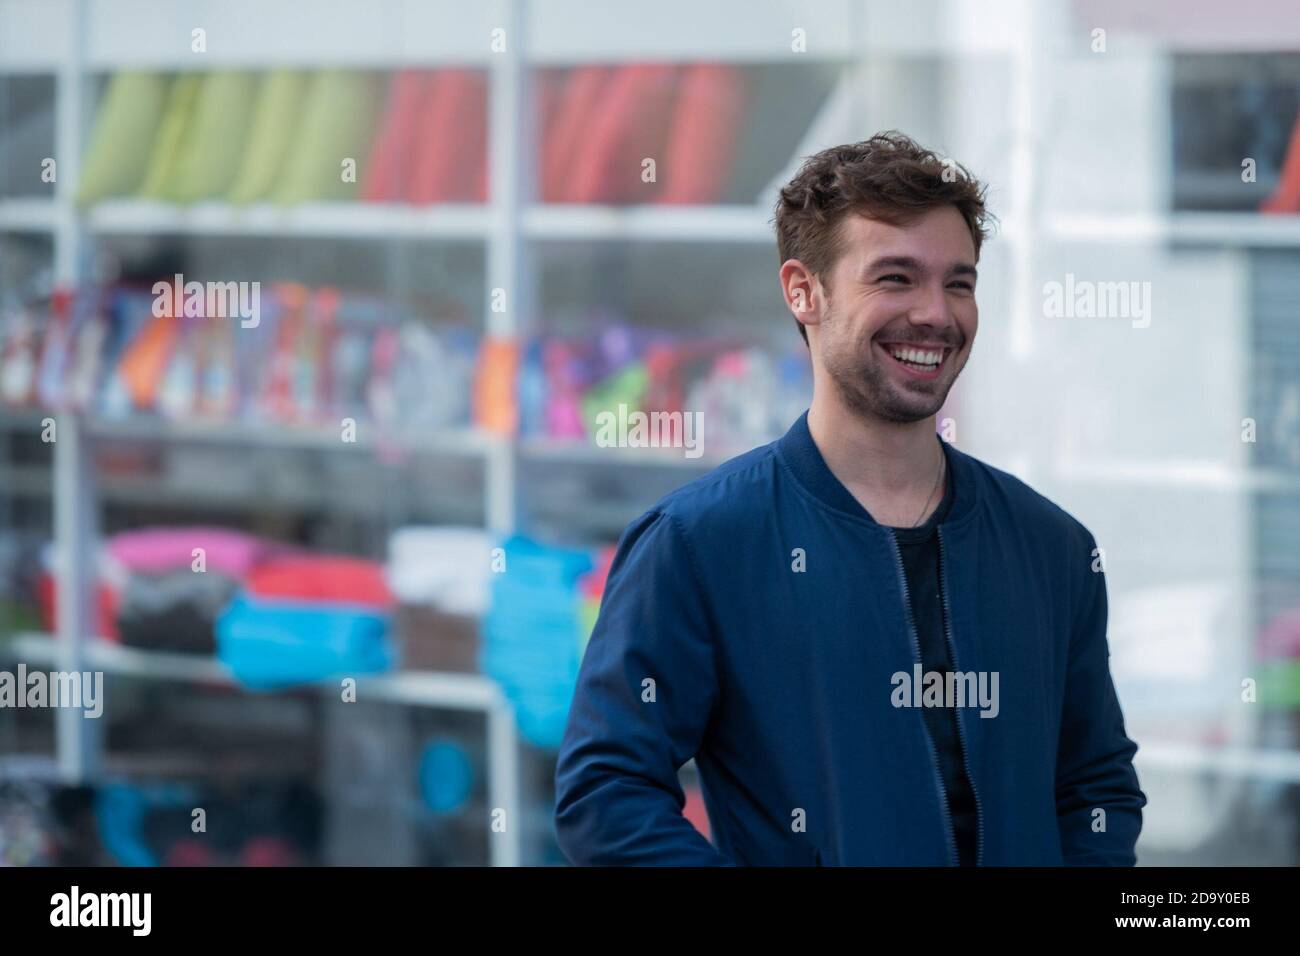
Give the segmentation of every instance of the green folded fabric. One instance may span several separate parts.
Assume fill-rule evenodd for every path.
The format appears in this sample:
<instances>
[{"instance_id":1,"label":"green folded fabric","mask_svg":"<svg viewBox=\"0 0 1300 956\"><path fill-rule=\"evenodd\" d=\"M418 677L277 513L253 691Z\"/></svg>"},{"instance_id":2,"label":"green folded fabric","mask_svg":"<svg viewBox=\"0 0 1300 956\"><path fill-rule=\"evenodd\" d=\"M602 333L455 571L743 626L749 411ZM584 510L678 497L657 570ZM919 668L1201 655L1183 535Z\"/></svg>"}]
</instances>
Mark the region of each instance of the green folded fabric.
<instances>
[{"instance_id":1,"label":"green folded fabric","mask_svg":"<svg viewBox=\"0 0 1300 956\"><path fill-rule=\"evenodd\" d=\"M1300 660L1278 660L1264 662L1258 665L1259 677L1257 688L1257 698L1261 706L1267 709L1294 710L1300 707Z\"/></svg>"},{"instance_id":2,"label":"green folded fabric","mask_svg":"<svg viewBox=\"0 0 1300 956\"><path fill-rule=\"evenodd\" d=\"M289 70L275 70L264 75L259 82L253 116L242 160L229 193L229 201L234 204L244 204L267 198L273 190L290 150L308 83L306 72Z\"/></svg>"},{"instance_id":3,"label":"green folded fabric","mask_svg":"<svg viewBox=\"0 0 1300 956\"><path fill-rule=\"evenodd\" d=\"M257 82L254 74L236 71L220 71L203 76L191 120L182 137L175 169L165 188L168 197L178 202L190 202L225 194L229 190L244 154L245 143L252 116Z\"/></svg>"},{"instance_id":4,"label":"green folded fabric","mask_svg":"<svg viewBox=\"0 0 1300 956\"><path fill-rule=\"evenodd\" d=\"M616 409L621 405L627 405L629 413L641 410L641 406L649 381L649 373L644 361L631 363L597 383L581 401L582 414L590 438L596 439L600 430L600 416L602 412Z\"/></svg>"},{"instance_id":5,"label":"green folded fabric","mask_svg":"<svg viewBox=\"0 0 1300 956\"><path fill-rule=\"evenodd\" d=\"M355 71L325 70L312 75L304 101L301 120L274 196L277 203L288 204L308 201L350 199L357 195L362 172L360 165L367 155L382 104L382 86L377 75ZM351 158L357 165L355 182L343 181L343 160Z\"/></svg>"},{"instance_id":6,"label":"green folded fabric","mask_svg":"<svg viewBox=\"0 0 1300 956\"><path fill-rule=\"evenodd\" d=\"M191 122L202 79L200 74L188 72L178 75L172 85L153 146L146 175L139 191L141 197L154 199L168 199L170 182L174 175L188 127Z\"/></svg>"},{"instance_id":7,"label":"green folded fabric","mask_svg":"<svg viewBox=\"0 0 1300 956\"><path fill-rule=\"evenodd\" d=\"M99 106L89 148L84 158L76 202L84 204L110 197L131 194L140 186L148 168L152 148L168 93L168 77L161 73L126 71L113 75Z\"/></svg>"}]
</instances>

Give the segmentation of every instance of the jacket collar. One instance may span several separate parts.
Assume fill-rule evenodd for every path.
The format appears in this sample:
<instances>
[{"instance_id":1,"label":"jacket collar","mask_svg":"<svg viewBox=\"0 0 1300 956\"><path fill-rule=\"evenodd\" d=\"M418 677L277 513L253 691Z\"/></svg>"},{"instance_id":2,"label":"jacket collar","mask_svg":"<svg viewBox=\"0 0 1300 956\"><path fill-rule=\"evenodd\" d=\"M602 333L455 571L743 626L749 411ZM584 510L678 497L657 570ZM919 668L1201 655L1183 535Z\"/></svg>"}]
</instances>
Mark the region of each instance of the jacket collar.
<instances>
[{"instance_id":1,"label":"jacket collar","mask_svg":"<svg viewBox=\"0 0 1300 956\"><path fill-rule=\"evenodd\" d=\"M809 430L806 409L782 438L776 442L777 453L803 487L826 506L874 525L879 525L828 467ZM953 501L951 509L940 527L959 525L977 509L980 491L971 460L935 432L945 454L953 485Z\"/></svg>"}]
</instances>

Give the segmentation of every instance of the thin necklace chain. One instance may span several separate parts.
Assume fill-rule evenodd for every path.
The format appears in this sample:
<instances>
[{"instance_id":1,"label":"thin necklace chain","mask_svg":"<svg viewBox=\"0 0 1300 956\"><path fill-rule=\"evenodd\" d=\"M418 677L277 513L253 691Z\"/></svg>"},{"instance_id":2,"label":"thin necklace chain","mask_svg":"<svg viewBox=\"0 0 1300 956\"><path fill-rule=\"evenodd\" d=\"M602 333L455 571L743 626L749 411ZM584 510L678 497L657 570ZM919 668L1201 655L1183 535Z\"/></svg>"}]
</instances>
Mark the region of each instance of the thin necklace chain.
<instances>
[{"instance_id":1,"label":"thin necklace chain","mask_svg":"<svg viewBox=\"0 0 1300 956\"><path fill-rule=\"evenodd\" d=\"M934 487L931 491L924 505L920 515L912 527L920 526L921 520L925 515L934 496L935 492L938 488L942 477L945 471L946 457L943 453L942 447L940 447L940 468L937 475Z\"/></svg>"}]
</instances>

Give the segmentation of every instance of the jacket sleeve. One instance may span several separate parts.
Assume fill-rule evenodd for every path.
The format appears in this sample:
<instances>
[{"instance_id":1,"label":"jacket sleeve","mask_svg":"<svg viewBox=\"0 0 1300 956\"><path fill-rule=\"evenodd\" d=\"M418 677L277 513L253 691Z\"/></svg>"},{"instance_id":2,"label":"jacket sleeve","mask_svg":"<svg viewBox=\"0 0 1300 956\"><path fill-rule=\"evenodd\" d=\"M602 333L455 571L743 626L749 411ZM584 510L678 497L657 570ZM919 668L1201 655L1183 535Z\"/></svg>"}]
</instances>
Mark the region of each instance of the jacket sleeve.
<instances>
[{"instance_id":1,"label":"jacket sleeve","mask_svg":"<svg viewBox=\"0 0 1300 956\"><path fill-rule=\"evenodd\" d=\"M1108 609L1104 571L1093 571L1095 540L1086 532L1087 551L1083 582L1070 643L1056 771L1056 803L1061 844L1065 865L1132 866L1136 864L1135 845L1142 826L1142 808L1147 804L1131 760L1138 747L1126 734L1122 713L1109 669L1109 652L1106 634Z\"/></svg>"},{"instance_id":2,"label":"jacket sleeve","mask_svg":"<svg viewBox=\"0 0 1300 956\"><path fill-rule=\"evenodd\" d=\"M698 750L719 692L709 618L695 571L695 557L674 517L650 511L632 524L624 534L612 564L598 618L583 659L557 763L555 824L559 845L572 864L585 865L731 865L682 814L685 799L676 772Z\"/></svg>"}]
</instances>

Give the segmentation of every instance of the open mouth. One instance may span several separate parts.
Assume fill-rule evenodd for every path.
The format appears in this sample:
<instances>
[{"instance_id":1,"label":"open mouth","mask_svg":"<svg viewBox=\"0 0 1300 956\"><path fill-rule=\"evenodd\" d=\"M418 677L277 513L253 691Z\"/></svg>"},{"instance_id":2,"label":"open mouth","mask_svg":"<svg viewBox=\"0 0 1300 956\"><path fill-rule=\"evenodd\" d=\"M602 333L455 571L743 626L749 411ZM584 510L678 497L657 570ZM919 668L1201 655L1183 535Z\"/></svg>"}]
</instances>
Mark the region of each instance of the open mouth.
<instances>
[{"instance_id":1,"label":"open mouth","mask_svg":"<svg viewBox=\"0 0 1300 956\"><path fill-rule=\"evenodd\" d=\"M937 378L947 359L953 350L949 348L920 347L911 345L892 343L882 344L878 343L878 348L895 364L913 376L927 380Z\"/></svg>"}]
</instances>

